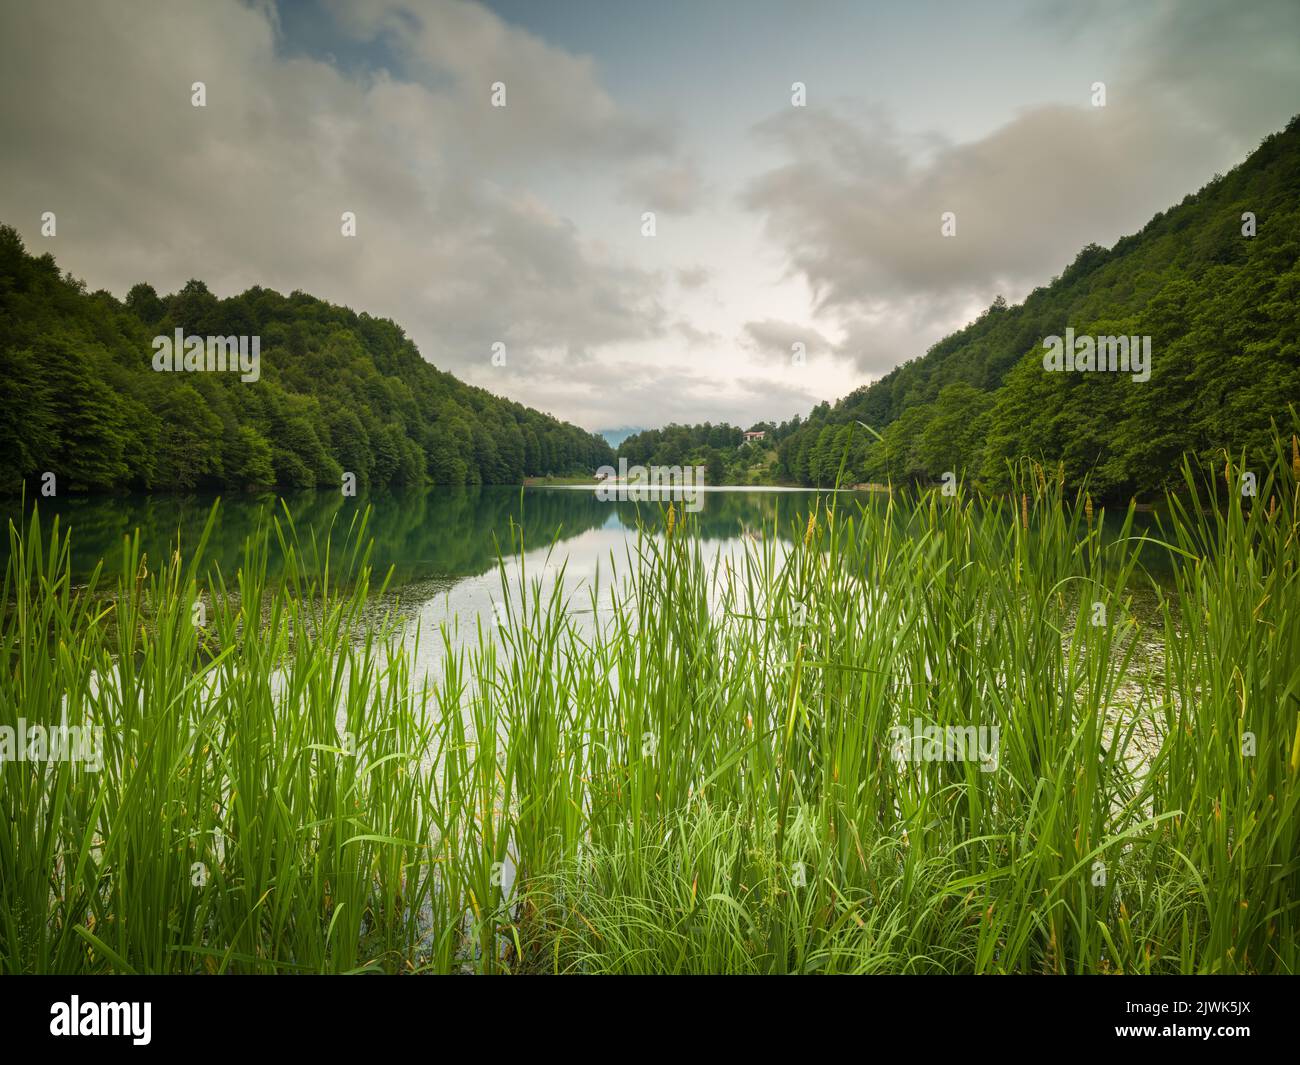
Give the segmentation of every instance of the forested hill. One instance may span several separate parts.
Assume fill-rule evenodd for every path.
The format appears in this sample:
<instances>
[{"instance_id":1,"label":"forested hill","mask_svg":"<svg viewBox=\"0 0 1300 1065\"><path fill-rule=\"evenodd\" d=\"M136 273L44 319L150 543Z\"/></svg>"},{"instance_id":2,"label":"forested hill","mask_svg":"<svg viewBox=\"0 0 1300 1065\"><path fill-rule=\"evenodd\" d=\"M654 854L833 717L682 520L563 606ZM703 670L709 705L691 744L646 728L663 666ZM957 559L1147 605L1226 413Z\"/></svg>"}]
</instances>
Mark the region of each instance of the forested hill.
<instances>
[{"instance_id":1,"label":"forested hill","mask_svg":"<svg viewBox=\"0 0 1300 1065\"><path fill-rule=\"evenodd\" d=\"M847 445L846 482L935 481L949 470L1001 491L1008 485L1008 460L1062 461L1071 484L1089 474L1094 494L1123 498L1149 495L1175 480L1184 451L1222 465L1223 449L1258 457L1270 440L1270 418L1287 434L1294 425L1288 406L1300 401L1300 120L1294 118L1285 131L1268 137L1245 162L1108 249L1085 247L1059 278L1031 293L1021 305L1007 307L1000 299L973 324L939 342L930 351L834 404L817 407L807 421L778 427L778 477L809 485L833 484ZM1124 373L1045 372L1043 339L1064 334L1068 326L1078 335L1151 337L1151 378L1143 383ZM1255 215L1256 236L1242 235L1246 212ZM878 442L854 421L884 432Z\"/></svg>"},{"instance_id":2,"label":"forested hill","mask_svg":"<svg viewBox=\"0 0 1300 1065\"><path fill-rule=\"evenodd\" d=\"M61 273L51 255L30 256L12 227L0 228L0 492L33 491L46 471L56 474L58 491L139 489L164 491L217 488L340 486L345 472L355 473L358 487L436 482L445 484L518 483L527 475L586 473L613 460L606 441L573 425L468 385L426 362L398 325L296 292L287 297L261 287L219 300L199 280L161 298L146 284L135 285L124 302ZM154 337L172 337L178 328L185 337L261 337L257 380L242 380L240 371L156 372Z\"/></svg>"}]
</instances>

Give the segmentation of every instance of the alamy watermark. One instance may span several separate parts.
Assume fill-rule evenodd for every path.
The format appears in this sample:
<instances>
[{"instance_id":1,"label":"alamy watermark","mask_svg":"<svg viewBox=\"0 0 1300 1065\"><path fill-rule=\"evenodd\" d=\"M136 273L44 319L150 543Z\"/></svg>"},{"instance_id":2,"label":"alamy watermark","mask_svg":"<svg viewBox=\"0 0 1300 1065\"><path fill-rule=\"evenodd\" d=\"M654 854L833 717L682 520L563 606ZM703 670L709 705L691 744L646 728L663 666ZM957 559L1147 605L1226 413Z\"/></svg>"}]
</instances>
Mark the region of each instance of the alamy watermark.
<instances>
[{"instance_id":1,"label":"alamy watermark","mask_svg":"<svg viewBox=\"0 0 1300 1065\"><path fill-rule=\"evenodd\" d=\"M1072 327L1067 327L1064 338L1054 335L1046 337L1042 342L1045 350L1042 362L1044 370L1054 372L1130 372L1135 383L1149 380L1151 372L1151 336L1076 336Z\"/></svg>"},{"instance_id":2,"label":"alamy watermark","mask_svg":"<svg viewBox=\"0 0 1300 1065\"><path fill-rule=\"evenodd\" d=\"M999 726L953 726L923 725L921 718L914 718L911 729L904 725L896 726L890 730L891 756L895 762L977 761L982 772L992 772L998 768Z\"/></svg>"},{"instance_id":3,"label":"alamy watermark","mask_svg":"<svg viewBox=\"0 0 1300 1065\"><path fill-rule=\"evenodd\" d=\"M97 772L102 769L104 753L102 726L70 726L64 721L57 725L31 723L19 716L16 725L0 725L0 766L9 761L24 762L54 762L65 761L81 763L88 771Z\"/></svg>"},{"instance_id":4,"label":"alamy watermark","mask_svg":"<svg viewBox=\"0 0 1300 1065\"><path fill-rule=\"evenodd\" d=\"M256 382L260 376L260 336L186 336L183 329L178 327L172 338L161 334L153 339L153 369L157 372L235 371L240 373L240 380L246 383Z\"/></svg>"},{"instance_id":5,"label":"alamy watermark","mask_svg":"<svg viewBox=\"0 0 1300 1065\"><path fill-rule=\"evenodd\" d=\"M143 1046L151 1043L151 1002L113 1002L83 1001L76 995L72 995L69 1002L57 1001L50 1006L50 1034L55 1037L66 1036L80 1037L92 1036L131 1037L133 1045Z\"/></svg>"},{"instance_id":6,"label":"alamy watermark","mask_svg":"<svg viewBox=\"0 0 1300 1065\"><path fill-rule=\"evenodd\" d=\"M607 465L597 469L596 476L600 483L596 490L596 497L602 501L625 500L642 501L658 498L666 491L671 493L671 497L683 501L683 511L697 512L703 509L704 466L629 466L625 457L620 457L618 469Z\"/></svg>"}]
</instances>

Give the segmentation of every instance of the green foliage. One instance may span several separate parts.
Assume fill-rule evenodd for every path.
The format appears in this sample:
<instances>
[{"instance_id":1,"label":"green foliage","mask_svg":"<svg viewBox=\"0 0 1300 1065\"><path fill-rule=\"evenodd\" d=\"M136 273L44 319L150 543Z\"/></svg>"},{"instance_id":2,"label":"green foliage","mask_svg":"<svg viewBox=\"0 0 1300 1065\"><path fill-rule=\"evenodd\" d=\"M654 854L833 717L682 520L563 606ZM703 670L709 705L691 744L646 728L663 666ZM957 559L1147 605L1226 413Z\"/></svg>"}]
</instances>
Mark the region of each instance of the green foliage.
<instances>
[{"instance_id":1,"label":"green foliage","mask_svg":"<svg viewBox=\"0 0 1300 1065\"><path fill-rule=\"evenodd\" d=\"M16 493L48 471L57 474L60 490L162 490L339 487L343 471L353 472L360 486L516 483L531 475L589 473L613 457L603 439L557 419L467 385L427 363L397 325L295 292L289 297L258 287L223 301L194 279L173 295L160 297L149 284L136 284L121 303L106 291L87 295L84 284L60 274L52 256L29 256L14 229L0 225L0 370L7 385L0 399L0 492ZM152 370L153 338L181 328L186 336L261 336L260 380L243 383L236 372L164 373Z\"/></svg>"},{"instance_id":2,"label":"green foliage","mask_svg":"<svg viewBox=\"0 0 1300 1065\"><path fill-rule=\"evenodd\" d=\"M206 555L221 517L215 507L201 536L147 565L140 533L125 538L115 581L73 582L69 536L32 516L25 532L13 525L0 596L0 723L100 727L103 762L0 760L0 973L559 972L1295 973L1300 967L1300 491L1289 440L1276 440L1256 498L1241 495L1239 465L1200 481L1191 470L1152 536L1137 537L1133 505L1116 525L1035 469L1018 473L1017 500L902 490L859 505L817 503L780 538L776 520L725 562L705 549L693 516L645 528L608 585L575 587L518 566L501 565L500 617L462 638L454 620L432 635L447 649L438 675L421 675L392 615L373 602L366 520L353 508L345 537L319 536L287 517L248 536L229 582ZM922 727L999 730L961 757L907 754L896 734Z\"/></svg>"},{"instance_id":3,"label":"green foliage","mask_svg":"<svg viewBox=\"0 0 1300 1065\"><path fill-rule=\"evenodd\" d=\"M862 421L884 437L856 436L848 451L845 481L937 481L945 471L980 478L990 489L1009 489L1009 466L1025 458L1064 468L1068 483L1077 485L1087 476L1097 497L1155 496L1179 482L1179 460L1186 451L1205 461L1226 451L1260 464L1267 459L1272 423L1286 424L1288 405L1300 397L1300 123L1294 119L1285 131L1271 136L1243 164L1108 249L1089 244L1059 278L1011 308L1001 298L977 321L838 403L815 409L801 428L782 441L777 476L811 486L831 486L849 438L842 428ZM1151 335L1152 377L1142 384L1121 373L1044 373L1042 339L1063 334L1068 325L1079 335ZM1243 237L1241 215L1248 210L1258 216L1257 236Z\"/></svg>"},{"instance_id":4,"label":"green foliage","mask_svg":"<svg viewBox=\"0 0 1300 1065\"><path fill-rule=\"evenodd\" d=\"M793 424L779 427L769 423L757 423L749 431L763 431L766 435L762 441L745 441L745 430L725 423L705 423L688 426L673 423L659 429L648 429L628 436L618 447L618 457L627 459L629 465L657 466L704 466L706 483L738 485L771 483L775 464L774 445L799 422L796 418Z\"/></svg>"}]
</instances>

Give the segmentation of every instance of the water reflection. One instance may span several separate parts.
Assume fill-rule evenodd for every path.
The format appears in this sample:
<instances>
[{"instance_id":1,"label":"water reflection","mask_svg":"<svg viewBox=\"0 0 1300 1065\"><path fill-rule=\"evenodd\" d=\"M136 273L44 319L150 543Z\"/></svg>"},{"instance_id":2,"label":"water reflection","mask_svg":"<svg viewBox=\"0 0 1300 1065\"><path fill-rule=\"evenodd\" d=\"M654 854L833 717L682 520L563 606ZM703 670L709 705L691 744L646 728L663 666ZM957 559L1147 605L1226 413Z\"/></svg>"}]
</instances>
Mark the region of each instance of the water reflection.
<instances>
[{"instance_id":1,"label":"water reflection","mask_svg":"<svg viewBox=\"0 0 1300 1065\"><path fill-rule=\"evenodd\" d=\"M296 493L283 497L304 544L333 532L336 543L367 504L372 507L369 534L374 542L373 566L380 574L392 565L397 585L445 581L482 575L494 567L498 554L510 555L513 533L529 551L556 543L579 548L579 554L622 544L640 520L657 526L667 501L600 501L591 488L485 486L474 488L438 487L349 498L333 492ZM39 504L46 535L52 515L71 527L74 576L83 581L102 558L108 575L120 571L123 539L138 528L145 554L155 560L169 556L179 542L183 552L196 546L215 496L141 495L43 499ZM779 522L779 534L787 536L786 518L807 507L815 493L741 489L703 492L700 511L691 516L700 536L709 541L738 539ZM230 575L237 569L245 538L262 522L281 512L279 496L269 495L224 497L204 556ZM20 503L11 499L0 511L6 521L22 519ZM282 563L274 551L270 563L273 574ZM0 555L8 554L8 537L4 537Z\"/></svg>"},{"instance_id":2,"label":"water reflection","mask_svg":"<svg viewBox=\"0 0 1300 1065\"><path fill-rule=\"evenodd\" d=\"M393 569L393 582L379 609L395 608L407 623L409 636L420 633L417 666L436 667L443 655L437 629L447 623L458 646L482 624L490 634L503 587L497 557L504 557L505 585L516 588L522 571L549 592L562 573L564 593L573 614L592 614L591 589L608 587L616 572L623 573L640 524L661 530L667 499L601 501L592 487L485 487L471 488L438 487L349 498L333 492L300 493L289 496L233 496L223 499L204 556L229 578L239 566L245 539L287 505L302 545L332 535L337 544L368 505L372 508L368 533L374 544L372 562L376 575ZM146 558L155 561L169 557L179 540L183 553L196 547L215 496L141 496L41 499L42 524L47 538L52 515L71 527L74 579L84 581L101 558L110 580L121 568L123 538L138 528ZM717 489L704 491L688 517L708 556L737 554L764 534L786 540L802 531L802 516L827 498L809 490ZM845 492L839 502L852 513L858 505L883 506L885 496ZM284 566L277 547L267 557L272 579ZM21 506L12 500L0 510L5 519L21 519ZM0 541L0 554L8 553L8 536ZM1119 525L1120 517L1107 515L1107 524ZM595 612L609 609L607 596Z\"/></svg>"}]
</instances>

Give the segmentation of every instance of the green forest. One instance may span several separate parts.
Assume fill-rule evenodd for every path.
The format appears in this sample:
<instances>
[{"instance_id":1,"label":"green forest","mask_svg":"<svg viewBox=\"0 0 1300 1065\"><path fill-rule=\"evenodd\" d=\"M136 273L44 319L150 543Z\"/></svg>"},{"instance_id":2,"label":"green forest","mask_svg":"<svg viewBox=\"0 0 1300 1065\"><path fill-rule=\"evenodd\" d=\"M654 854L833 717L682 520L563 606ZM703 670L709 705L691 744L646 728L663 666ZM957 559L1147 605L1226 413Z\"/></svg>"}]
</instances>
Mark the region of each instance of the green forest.
<instances>
[{"instance_id":1,"label":"green forest","mask_svg":"<svg viewBox=\"0 0 1300 1065\"><path fill-rule=\"evenodd\" d=\"M1222 465L1225 450L1261 465L1271 450L1271 423L1290 426L1289 404L1300 403L1300 124L1294 119L1285 131L1268 137L1248 160L1107 250L1094 244L1082 249L1062 275L1012 308L999 299L977 321L831 407L821 406L779 445L779 474L801 484L833 484L847 446L846 482L937 481L948 470L998 491L1009 487L1009 465L1025 457L1063 467L1070 484L1088 477L1094 493L1104 497L1152 496L1175 483L1182 454ZM1068 325L1081 335L1149 335L1152 339L1151 378L1144 383L1118 373L1047 373L1042 367L1043 338L1062 334ZM1255 216L1256 236L1242 235L1247 212ZM881 440L855 425L859 421L881 433Z\"/></svg>"},{"instance_id":2,"label":"green forest","mask_svg":"<svg viewBox=\"0 0 1300 1065\"><path fill-rule=\"evenodd\" d=\"M1220 463L1226 452L1262 462L1274 423L1286 430L1300 388L1300 129L1300 119L1265 140L1245 162L1107 249L1089 244L1059 276L1012 307L1000 297L976 321L871 384L782 424L763 423L764 441L745 444L742 429L724 423L645 430L626 439L617 452L635 464L705 465L709 483L828 485L939 480L947 471L995 492L1007 489L1013 464L1028 458L1048 464L1101 497L1153 496L1174 482L1182 454ZM347 471L363 486L513 484L527 477L585 474L615 460L611 447L594 434L466 384L429 364L396 324L295 292L288 296L259 287L222 300L196 279L167 297L140 283L121 301L60 272L52 255L29 255L14 229L0 225L0 367L8 386L0 395L0 492L15 493L52 471L60 488L78 491L337 487ZM230 373L157 374L151 366L152 339L179 330L201 336L260 335L262 374L251 384ZM1080 334L1150 336L1151 378L1141 383L1122 373L1046 373L1042 365L1042 341L1071 327Z\"/></svg>"},{"instance_id":3,"label":"green forest","mask_svg":"<svg viewBox=\"0 0 1300 1065\"><path fill-rule=\"evenodd\" d=\"M1288 431L1291 405L1300 405L1300 119L1293 119L1285 131L1269 136L1245 162L1107 249L1089 244L1062 274L1013 307L1000 298L977 320L866 387L774 428L766 436L778 454L771 472L773 481L812 486L867 483L936 482L948 471L993 491L1005 491L1014 464L1028 458L1063 470L1071 485L1087 478L1092 492L1102 498L1151 497L1176 484L1184 452L1221 467L1226 453L1262 465L1271 453L1271 424ZM1048 373L1043 370L1043 340L1070 327L1078 334L1151 336L1151 377L1143 383L1121 373ZM682 426L680 446L659 448L657 461L670 465L687 459L698 431ZM1254 215L1255 236L1245 235L1247 213Z\"/></svg>"},{"instance_id":4,"label":"green forest","mask_svg":"<svg viewBox=\"0 0 1300 1065\"><path fill-rule=\"evenodd\" d=\"M772 441L775 427L772 423L758 423L749 428L754 431L763 431L766 435L762 441L745 441L744 429L725 423L706 423L694 425L670 424L658 429L646 429L627 437L618 447L618 454L631 465L692 466L705 468L705 483L716 485L763 485L772 483L777 457Z\"/></svg>"},{"instance_id":5,"label":"green forest","mask_svg":"<svg viewBox=\"0 0 1300 1065\"><path fill-rule=\"evenodd\" d=\"M344 473L354 473L358 486L516 484L528 476L590 472L614 456L603 438L460 381L427 362L397 324L295 292L288 296L260 287L220 300L198 279L163 297L147 284L134 285L123 302L60 271L52 255L29 255L15 229L0 225L0 438L0 492L34 491L47 471L55 475L58 491L94 491L340 487ZM189 336L260 336L260 377L251 383L230 372L158 373L152 366L154 336L169 336L179 327Z\"/></svg>"}]
</instances>

